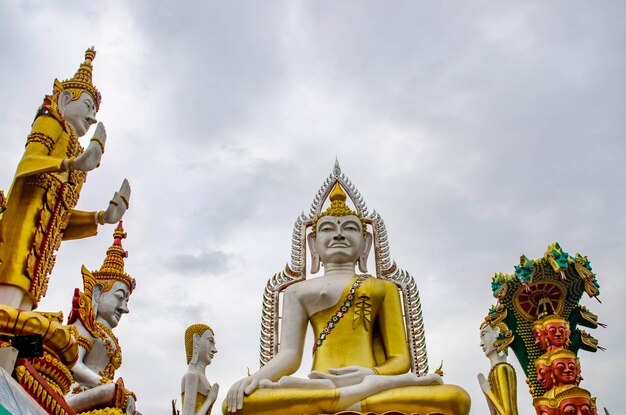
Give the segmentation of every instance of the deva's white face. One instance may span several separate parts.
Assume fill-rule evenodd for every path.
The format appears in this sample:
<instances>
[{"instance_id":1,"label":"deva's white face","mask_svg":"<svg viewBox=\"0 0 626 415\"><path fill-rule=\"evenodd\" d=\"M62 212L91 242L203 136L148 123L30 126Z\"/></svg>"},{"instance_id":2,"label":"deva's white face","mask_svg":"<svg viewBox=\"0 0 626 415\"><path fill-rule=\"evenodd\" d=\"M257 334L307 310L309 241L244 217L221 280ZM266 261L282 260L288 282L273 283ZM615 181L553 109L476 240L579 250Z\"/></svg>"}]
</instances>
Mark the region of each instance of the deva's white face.
<instances>
[{"instance_id":1,"label":"deva's white face","mask_svg":"<svg viewBox=\"0 0 626 415\"><path fill-rule=\"evenodd\" d=\"M61 97L59 104L59 109L63 118L72 128L78 137L84 136L88 130L90 126L96 122L96 110L94 101L90 94L83 92L77 100L66 102Z\"/></svg>"},{"instance_id":2,"label":"deva's white face","mask_svg":"<svg viewBox=\"0 0 626 415\"><path fill-rule=\"evenodd\" d=\"M214 336L211 330L206 330L200 337L198 341L198 361L206 361L207 365L211 363L212 359L217 352Z\"/></svg>"},{"instance_id":3,"label":"deva's white face","mask_svg":"<svg viewBox=\"0 0 626 415\"><path fill-rule=\"evenodd\" d=\"M129 287L124 283L120 281L116 281L110 290L103 293L99 302L97 312L97 319L108 324L109 328L114 328L117 326L122 315L128 313L128 301L130 293Z\"/></svg>"},{"instance_id":4,"label":"deva's white face","mask_svg":"<svg viewBox=\"0 0 626 415\"><path fill-rule=\"evenodd\" d=\"M484 353L488 357L495 352L494 344L496 341L499 333L498 330L495 330L488 325L481 329L480 334L480 341L481 339L480 345Z\"/></svg>"},{"instance_id":5,"label":"deva's white face","mask_svg":"<svg viewBox=\"0 0 626 415\"><path fill-rule=\"evenodd\" d=\"M317 223L315 245L321 262L325 264L346 264L350 263L355 265L365 245L365 240L361 222L358 217L353 215L336 217L332 216L324 216L319 219Z\"/></svg>"}]
</instances>

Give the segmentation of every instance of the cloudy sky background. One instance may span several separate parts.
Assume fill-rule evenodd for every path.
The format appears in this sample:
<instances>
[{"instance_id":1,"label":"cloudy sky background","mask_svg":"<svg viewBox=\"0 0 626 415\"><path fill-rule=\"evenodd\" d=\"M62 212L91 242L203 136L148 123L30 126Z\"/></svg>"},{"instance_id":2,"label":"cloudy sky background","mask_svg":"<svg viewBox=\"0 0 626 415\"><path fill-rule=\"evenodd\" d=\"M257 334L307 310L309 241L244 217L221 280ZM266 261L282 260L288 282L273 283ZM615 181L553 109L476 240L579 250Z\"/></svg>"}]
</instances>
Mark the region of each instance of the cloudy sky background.
<instances>
[{"instance_id":1,"label":"cloudy sky background","mask_svg":"<svg viewBox=\"0 0 626 415\"><path fill-rule=\"evenodd\" d=\"M540 258L548 244L558 240L566 251L588 255L601 285L603 303L584 300L608 327L593 333L608 351L582 355L583 385L597 395L599 405L618 412L626 371L626 337L623 333L624 302L626 167L625 123L626 5L621 2L238 2L164 2L148 0L129 2L0 2L0 65L4 82L0 92L0 188L8 190L36 109L56 78L72 77L88 46L96 45L94 80L104 96L98 119L104 122L109 136L101 168L90 173L78 207L86 210L102 210L125 176L132 182L132 201L126 220L128 258L126 268L139 282L130 302L131 312L116 329L125 355L120 374L139 397L138 408L146 415L169 413L170 399L179 397L181 376L185 373L183 330L191 323L206 322L215 329L219 352L208 371L208 380L221 384L220 402L233 382L257 367L261 296L266 280L289 261L292 222L310 203L338 157L343 169L361 191L369 207L381 213L387 225L393 259L415 276L421 292L431 369L444 360L445 381L465 387L473 398L472 415L488 411L475 375L490 370L479 346L478 327L492 300L489 283L494 272L512 272L521 254ZM80 265L99 269L114 228L108 226L92 239L63 243L42 310L69 312L73 288L82 286ZM522 373L518 368L519 404L522 415L534 414Z\"/></svg>"}]
</instances>

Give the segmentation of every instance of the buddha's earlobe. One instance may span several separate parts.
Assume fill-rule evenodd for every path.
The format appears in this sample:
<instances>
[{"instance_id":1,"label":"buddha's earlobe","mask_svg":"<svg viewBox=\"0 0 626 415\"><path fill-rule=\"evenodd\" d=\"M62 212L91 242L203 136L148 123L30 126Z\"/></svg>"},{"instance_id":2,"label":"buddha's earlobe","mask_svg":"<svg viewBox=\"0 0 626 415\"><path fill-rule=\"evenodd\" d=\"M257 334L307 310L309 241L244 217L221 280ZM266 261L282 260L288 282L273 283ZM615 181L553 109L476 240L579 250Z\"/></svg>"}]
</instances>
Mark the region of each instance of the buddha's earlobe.
<instances>
[{"instance_id":1,"label":"buddha's earlobe","mask_svg":"<svg viewBox=\"0 0 626 415\"><path fill-rule=\"evenodd\" d=\"M307 235L307 243L311 256L311 271L310 269L311 274L314 274L320 271L320 258L316 248L315 242L316 240L314 235L311 233Z\"/></svg>"},{"instance_id":2,"label":"buddha's earlobe","mask_svg":"<svg viewBox=\"0 0 626 415\"><path fill-rule=\"evenodd\" d=\"M199 337L200 337L197 333L193 333L193 341L192 356L190 362L190 364L196 364L199 356Z\"/></svg>"},{"instance_id":3,"label":"buddha's earlobe","mask_svg":"<svg viewBox=\"0 0 626 415\"><path fill-rule=\"evenodd\" d=\"M367 266L367 262L368 258L371 248L373 238L371 233L365 233L364 241L364 245L359 257L358 263L360 272L364 273L368 273Z\"/></svg>"}]
</instances>

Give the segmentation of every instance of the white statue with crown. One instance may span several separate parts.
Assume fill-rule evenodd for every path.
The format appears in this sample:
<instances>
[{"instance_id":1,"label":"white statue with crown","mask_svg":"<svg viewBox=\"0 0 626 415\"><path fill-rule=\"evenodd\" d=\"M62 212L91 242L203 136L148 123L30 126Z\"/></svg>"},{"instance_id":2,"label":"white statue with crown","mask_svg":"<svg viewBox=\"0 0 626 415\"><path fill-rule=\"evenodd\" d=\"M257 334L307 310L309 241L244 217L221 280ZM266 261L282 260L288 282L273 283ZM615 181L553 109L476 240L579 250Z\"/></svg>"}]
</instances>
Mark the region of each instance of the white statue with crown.
<instances>
[{"instance_id":1,"label":"white statue with crown","mask_svg":"<svg viewBox=\"0 0 626 415\"><path fill-rule=\"evenodd\" d=\"M386 230L381 216L375 212L370 214L360 194L336 163L332 173L318 192L308 216L302 214L295 223L290 265L269 280L264 295L261 342L261 369L231 386L223 405L224 413L251 414L313 414L404 413L468 415L471 399L461 387L444 384L440 373L429 373L419 295L414 279L391 260ZM307 379L290 376L300 367L308 322L312 325L315 338L313 349L313 367ZM311 256L310 272L315 275L323 265L323 276L307 278L305 249L308 245ZM373 246L376 266L374 275L367 274L367 259ZM323 212L323 206L328 197L331 205ZM354 211L347 204L348 196L355 205ZM361 273L354 273L357 264Z\"/></svg>"},{"instance_id":2,"label":"white statue with crown","mask_svg":"<svg viewBox=\"0 0 626 415\"><path fill-rule=\"evenodd\" d=\"M71 409L77 413L88 413L93 415L118 414L135 414L135 394L126 389L121 378L115 379L115 371L122 365L122 353L120 345L113 331L118 324L123 314L128 313L128 300L136 285L135 279L124 272L124 259L128 255L122 246L122 241L126 236L121 221L114 232L114 241L107 251L107 255L100 269L91 272L82 266L83 291L75 290L71 313L68 320L79 347L79 358L71 371L75 381L65 399Z\"/></svg>"}]
</instances>

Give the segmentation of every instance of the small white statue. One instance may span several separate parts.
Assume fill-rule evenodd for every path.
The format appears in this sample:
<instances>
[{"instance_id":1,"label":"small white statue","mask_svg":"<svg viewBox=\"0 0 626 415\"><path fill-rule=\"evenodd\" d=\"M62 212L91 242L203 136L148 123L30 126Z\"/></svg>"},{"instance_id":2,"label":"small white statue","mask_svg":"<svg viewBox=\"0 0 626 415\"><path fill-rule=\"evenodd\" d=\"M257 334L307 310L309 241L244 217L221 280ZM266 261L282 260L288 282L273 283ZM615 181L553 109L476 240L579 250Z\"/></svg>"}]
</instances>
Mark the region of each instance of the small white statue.
<instances>
[{"instance_id":1,"label":"small white statue","mask_svg":"<svg viewBox=\"0 0 626 415\"><path fill-rule=\"evenodd\" d=\"M214 356L217 352L213 330L208 326L204 324L193 324L186 329L185 336L185 344L188 366L188 370L182 379L181 383L182 415L205 415L210 414L213 405L218 395L220 385L216 384L211 385L208 381L205 372L207 367L211 362Z\"/></svg>"},{"instance_id":2,"label":"small white statue","mask_svg":"<svg viewBox=\"0 0 626 415\"><path fill-rule=\"evenodd\" d=\"M120 345L112 330L117 326L123 314L128 313L128 299L135 287L135 279L124 272L124 259L127 255L121 244L121 239L126 237L121 221L114 233L114 242L107 252L107 257L99 271L90 272L83 266L82 271L84 286L83 294L76 289L69 321L79 346L79 358L71 370L75 381L66 399L68 405L77 413L103 407L110 408L108 413L115 413L131 415L136 414L135 405L136 398L134 393L126 389L121 378L114 381L115 372L122 364L122 355Z\"/></svg>"},{"instance_id":3,"label":"small white statue","mask_svg":"<svg viewBox=\"0 0 626 415\"><path fill-rule=\"evenodd\" d=\"M500 323L494 326L486 322L482 322L480 329L480 345L486 356L490 361L491 368L488 380L483 373L479 373L477 377L482 391L485 394L491 415L518 415L516 397L517 388L515 371L513 367L507 363L507 355L506 348L499 347L498 341L500 334L504 335L508 330L504 323Z\"/></svg>"}]
</instances>

